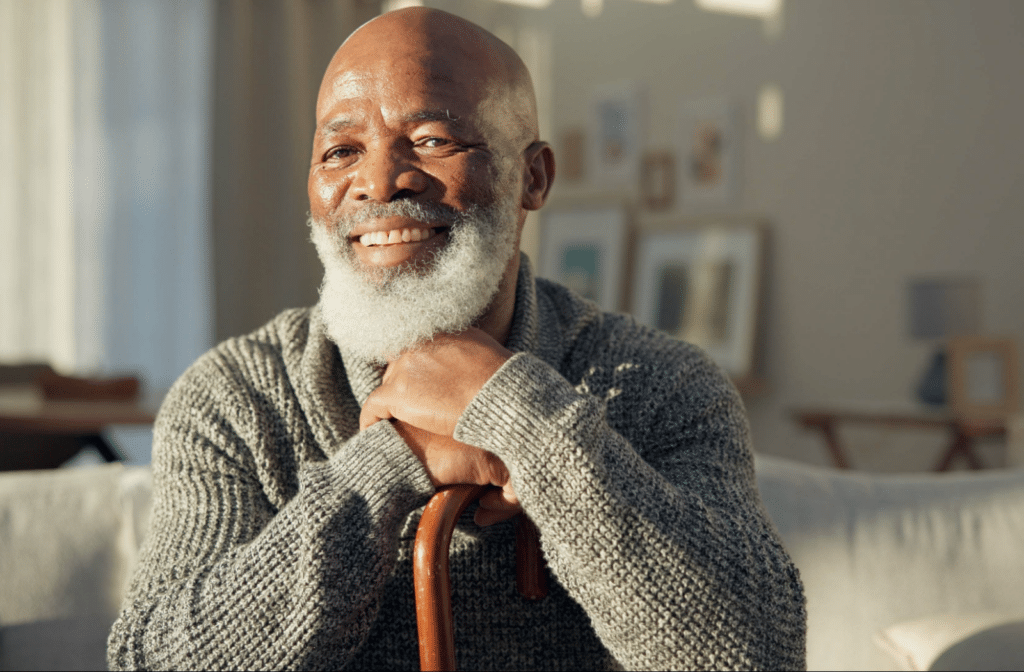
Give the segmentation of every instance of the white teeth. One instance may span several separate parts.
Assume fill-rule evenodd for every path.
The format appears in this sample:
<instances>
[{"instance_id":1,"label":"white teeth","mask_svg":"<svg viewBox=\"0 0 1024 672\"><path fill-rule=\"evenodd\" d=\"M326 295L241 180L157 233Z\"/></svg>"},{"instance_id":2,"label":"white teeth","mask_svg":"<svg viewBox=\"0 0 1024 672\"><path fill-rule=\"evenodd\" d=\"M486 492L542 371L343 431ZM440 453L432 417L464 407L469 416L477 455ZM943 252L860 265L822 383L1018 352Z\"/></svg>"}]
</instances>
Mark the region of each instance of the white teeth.
<instances>
[{"instance_id":1,"label":"white teeth","mask_svg":"<svg viewBox=\"0 0 1024 672\"><path fill-rule=\"evenodd\" d=\"M424 241L434 236L434 229L406 228L387 231L380 231L363 234L359 237L359 242L364 246L375 246L395 244L402 242L413 242Z\"/></svg>"}]
</instances>

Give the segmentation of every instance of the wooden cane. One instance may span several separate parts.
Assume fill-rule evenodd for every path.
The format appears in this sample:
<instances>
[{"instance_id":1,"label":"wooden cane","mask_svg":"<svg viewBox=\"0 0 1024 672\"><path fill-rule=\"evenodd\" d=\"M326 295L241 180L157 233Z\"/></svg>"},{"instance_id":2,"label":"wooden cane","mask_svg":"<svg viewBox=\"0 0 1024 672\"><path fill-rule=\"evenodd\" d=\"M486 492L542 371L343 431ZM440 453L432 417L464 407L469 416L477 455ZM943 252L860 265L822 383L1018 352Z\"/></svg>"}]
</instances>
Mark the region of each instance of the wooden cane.
<instances>
[{"instance_id":1,"label":"wooden cane","mask_svg":"<svg viewBox=\"0 0 1024 672\"><path fill-rule=\"evenodd\" d=\"M449 570L449 548L455 526L468 505L479 498L488 486L456 485L438 491L427 504L418 527L415 541L413 562L415 598L421 667L425 671L452 671L456 670ZM538 529L521 513L516 518L517 570L517 589L527 599L540 599L547 595L546 576L539 546Z\"/></svg>"}]
</instances>

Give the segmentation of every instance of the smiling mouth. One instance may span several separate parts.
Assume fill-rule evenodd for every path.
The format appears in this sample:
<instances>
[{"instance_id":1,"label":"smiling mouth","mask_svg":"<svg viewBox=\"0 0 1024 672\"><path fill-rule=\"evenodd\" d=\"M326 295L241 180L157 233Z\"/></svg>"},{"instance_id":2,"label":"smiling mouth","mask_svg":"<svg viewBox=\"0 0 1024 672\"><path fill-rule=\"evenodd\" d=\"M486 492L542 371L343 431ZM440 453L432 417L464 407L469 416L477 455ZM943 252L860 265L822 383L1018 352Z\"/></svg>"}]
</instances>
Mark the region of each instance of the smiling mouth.
<instances>
[{"instance_id":1,"label":"smiling mouth","mask_svg":"<svg viewBox=\"0 0 1024 672\"><path fill-rule=\"evenodd\" d=\"M353 238L365 247L386 246L412 242L420 242L428 240L444 231L447 227L406 227L383 231L369 232Z\"/></svg>"}]
</instances>

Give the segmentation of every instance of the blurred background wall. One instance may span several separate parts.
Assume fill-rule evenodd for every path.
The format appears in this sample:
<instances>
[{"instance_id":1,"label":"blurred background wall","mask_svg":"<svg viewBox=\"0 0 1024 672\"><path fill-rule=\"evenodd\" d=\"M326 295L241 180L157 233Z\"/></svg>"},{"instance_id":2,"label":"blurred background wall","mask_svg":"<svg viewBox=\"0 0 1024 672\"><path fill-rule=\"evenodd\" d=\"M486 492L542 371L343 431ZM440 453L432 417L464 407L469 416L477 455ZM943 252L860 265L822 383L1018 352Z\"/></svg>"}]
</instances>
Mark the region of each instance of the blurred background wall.
<instances>
[{"instance_id":1,"label":"blurred background wall","mask_svg":"<svg viewBox=\"0 0 1024 672\"><path fill-rule=\"evenodd\" d=\"M482 0L427 1L490 28L520 51L535 77L541 101L542 131L559 152L563 131L586 124L595 86L629 80L647 87L650 114L644 148L672 147L680 100L724 96L737 102L743 140L739 188L732 203L710 213L759 215L769 221L772 240L762 358L766 389L746 398L757 450L824 464L821 440L798 429L787 414L797 404L826 400L908 400L933 347L907 334L906 284L909 278L937 275L975 276L983 285L983 331L1024 340L1024 191L1017 186L1024 154L1022 65L1024 4L1013 0L832 0L786 0L771 21L701 9L694 1L558 0L536 7ZM137 369L155 386L166 386L195 356L218 340L254 329L283 308L315 302L321 270L307 236L305 187L316 90L329 57L348 33L380 10L379 2L348 0L175 2L156 0L2 0L0 135L0 234L35 271L13 272L11 257L0 266L0 359L45 357L85 372ZM884 470L928 468L944 437L861 430L849 436L853 459L864 468ZM765 86L782 93L782 132L770 139L758 134L756 109ZM554 198L586 198L607 194L584 179L555 181ZM664 217L684 219L710 212L679 203ZM537 220L524 234L524 250L538 256ZM51 82L42 92L32 88L45 71ZM635 186L622 185L622 198L636 199ZM63 187L39 191L39 178ZM37 233L52 230L52 249Z\"/></svg>"},{"instance_id":2,"label":"blurred background wall","mask_svg":"<svg viewBox=\"0 0 1024 672\"><path fill-rule=\"evenodd\" d=\"M769 21L708 10L691 1L554 2L535 9L488 2L426 2L476 20L504 37L527 34L550 45L550 60L538 79L549 100L541 126L558 151L564 131L587 126L595 88L607 83L635 81L648 91L647 149L674 148L681 100L724 97L738 103L742 140L739 188L732 204L712 210L677 203L666 217L684 220L709 213L762 215L770 223L771 249L762 358L766 390L746 397L757 450L824 464L829 462L819 436L799 429L789 416L792 408L806 404L853 401L908 402L936 344L912 340L908 330L907 281L917 277L962 276L977 278L983 289L982 332L1010 336L1024 345L1024 192L1017 183L1024 172L1024 126L1017 121L1024 109L1024 43L1017 31L1024 22L1024 4L1013 0L897 0L876 2L787 0ZM947 440L942 432L852 429L845 436L855 464L875 470L928 469ZM770 140L758 135L758 97L769 86L782 94L782 132ZM577 182L556 179L552 198L604 198L608 188L595 186L585 177ZM987 464L1000 463L999 443L988 446ZM523 245L536 257L538 236L527 236ZM639 212L639 225L667 215ZM636 188L625 184L621 195L636 201Z\"/></svg>"}]
</instances>

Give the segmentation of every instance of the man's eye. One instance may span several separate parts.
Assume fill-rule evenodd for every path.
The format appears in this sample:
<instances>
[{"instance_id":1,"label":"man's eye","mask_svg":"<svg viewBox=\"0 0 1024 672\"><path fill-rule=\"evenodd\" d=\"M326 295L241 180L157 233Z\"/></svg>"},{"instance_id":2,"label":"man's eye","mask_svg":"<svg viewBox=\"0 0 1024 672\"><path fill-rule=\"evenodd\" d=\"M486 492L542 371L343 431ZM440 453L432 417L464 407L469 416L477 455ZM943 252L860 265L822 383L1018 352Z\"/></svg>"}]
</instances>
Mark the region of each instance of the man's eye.
<instances>
[{"instance_id":1,"label":"man's eye","mask_svg":"<svg viewBox=\"0 0 1024 672\"><path fill-rule=\"evenodd\" d=\"M419 143L421 147L422 146L428 148L439 148L450 144L450 141L444 138L435 137L431 137L423 140Z\"/></svg>"},{"instance_id":2,"label":"man's eye","mask_svg":"<svg viewBox=\"0 0 1024 672\"><path fill-rule=\"evenodd\" d=\"M354 154L355 150L350 147L337 147L328 151L325 157L326 160L335 159L341 159L346 158Z\"/></svg>"}]
</instances>

